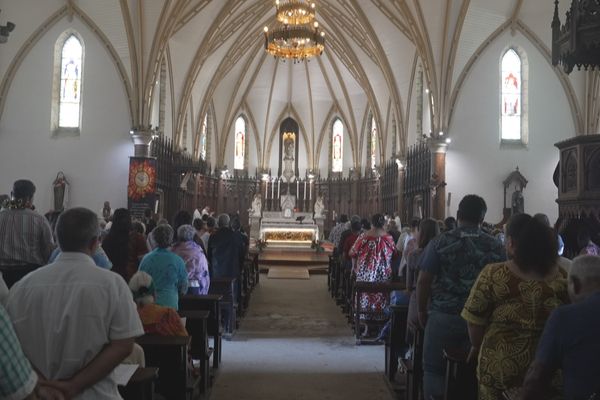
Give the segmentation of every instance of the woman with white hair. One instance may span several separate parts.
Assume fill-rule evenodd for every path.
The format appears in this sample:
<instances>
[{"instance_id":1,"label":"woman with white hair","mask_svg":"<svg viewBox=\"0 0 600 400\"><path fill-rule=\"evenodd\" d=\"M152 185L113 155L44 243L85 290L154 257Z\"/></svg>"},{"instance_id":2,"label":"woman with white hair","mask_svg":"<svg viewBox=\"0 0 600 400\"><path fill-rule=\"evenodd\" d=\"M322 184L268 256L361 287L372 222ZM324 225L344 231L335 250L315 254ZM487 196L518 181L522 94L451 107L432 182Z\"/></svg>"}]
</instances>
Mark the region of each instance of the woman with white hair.
<instances>
[{"instance_id":1,"label":"woman with white hair","mask_svg":"<svg viewBox=\"0 0 600 400\"><path fill-rule=\"evenodd\" d=\"M186 267L189 284L188 294L194 294L201 295L208 294L210 283L210 279L207 259L201 246L196 243L194 239L196 235L196 231L194 227L186 224L179 227L177 231L178 242L172 247L172 251L183 259Z\"/></svg>"},{"instance_id":2,"label":"woman with white hair","mask_svg":"<svg viewBox=\"0 0 600 400\"><path fill-rule=\"evenodd\" d=\"M139 270L147 273L151 276L155 286L156 294L155 299L157 304L173 308L177 311L179 296L185 294L188 288L188 282L187 273L183 259L169 250L173 240L174 232L170 225L159 225L153 230L152 235L158 247L149 253L142 259Z\"/></svg>"},{"instance_id":3,"label":"woman with white hair","mask_svg":"<svg viewBox=\"0 0 600 400\"><path fill-rule=\"evenodd\" d=\"M139 271L133 275L129 283L138 312L144 328L145 333L166 336L189 336L178 314L173 308L160 306L154 303L155 289L151 276L145 272Z\"/></svg>"}]
</instances>

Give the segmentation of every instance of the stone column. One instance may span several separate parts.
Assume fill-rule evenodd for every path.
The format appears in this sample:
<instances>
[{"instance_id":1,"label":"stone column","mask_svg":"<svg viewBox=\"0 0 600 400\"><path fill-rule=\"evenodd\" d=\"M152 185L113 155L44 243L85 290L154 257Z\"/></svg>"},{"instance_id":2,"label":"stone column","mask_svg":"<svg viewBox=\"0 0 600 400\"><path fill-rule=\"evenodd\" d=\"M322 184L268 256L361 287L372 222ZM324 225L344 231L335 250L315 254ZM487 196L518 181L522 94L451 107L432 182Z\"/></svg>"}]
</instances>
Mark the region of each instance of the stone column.
<instances>
[{"instance_id":1,"label":"stone column","mask_svg":"<svg viewBox=\"0 0 600 400\"><path fill-rule=\"evenodd\" d=\"M134 144L134 157L150 157L150 145L154 138L155 133L149 129L146 130L142 129L131 129L130 134L131 138Z\"/></svg>"},{"instance_id":2,"label":"stone column","mask_svg":"<svg viewBox=\"0 0 600 400\"><path fill-rule=\"evenodd\" d=\"M448 145L443 139L432 139L430 145L432 156L432 175L436 175L437 177L436 183L431 183L436 185L436 193L431 200L432 216L434 219L441 220L445 219L446 185L445 179L446 177L446 164L446 154Z\"/></svg>"}]
</instances>

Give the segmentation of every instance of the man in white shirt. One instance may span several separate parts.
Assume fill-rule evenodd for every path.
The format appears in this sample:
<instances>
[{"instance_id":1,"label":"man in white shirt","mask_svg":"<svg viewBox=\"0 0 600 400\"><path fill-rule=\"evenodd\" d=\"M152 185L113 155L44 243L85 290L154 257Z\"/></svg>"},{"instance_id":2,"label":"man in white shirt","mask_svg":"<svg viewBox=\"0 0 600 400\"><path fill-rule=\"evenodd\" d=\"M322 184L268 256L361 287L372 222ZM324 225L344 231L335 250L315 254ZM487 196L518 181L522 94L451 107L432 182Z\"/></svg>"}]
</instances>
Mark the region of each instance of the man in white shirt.
<instances>
[{"instance_id":1,"label":"man in white shirt","mask_svg":"<svg viewBox=\"0 0 600 400\"><path fill-rule=\"evenodd\" d=\"M129 289L125 281L118 274L96 267L91 257L99 244L99 231L97 214L81 207L65 211L58 219L56 233L62 252L54 263L41 268L26 276L11 288L6 305L9 314L26 356L37 370L68 398L83 399L120 399L113 375L114 368L131 353L135 337L143 335L144 331Z\"/></svg>"}]
</instances>

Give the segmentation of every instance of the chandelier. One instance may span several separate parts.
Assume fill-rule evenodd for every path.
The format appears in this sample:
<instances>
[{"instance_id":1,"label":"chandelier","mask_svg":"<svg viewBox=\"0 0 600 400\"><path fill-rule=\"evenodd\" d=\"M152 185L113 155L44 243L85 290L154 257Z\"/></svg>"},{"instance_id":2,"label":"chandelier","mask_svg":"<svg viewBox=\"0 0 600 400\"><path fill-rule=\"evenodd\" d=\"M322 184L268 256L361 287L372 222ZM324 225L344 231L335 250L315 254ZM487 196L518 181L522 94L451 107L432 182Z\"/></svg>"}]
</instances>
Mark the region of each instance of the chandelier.
<instances>
[{"instance_id":1,"label":"chandelier","mask_svg":"<svg viewBox=\"0 0 600 400\"><path fill-rule=\"evenodd\" d=\"M273 30L269 30L268 26L264 26L265 44L265 50L270 54L277 58L284 60L291 59L295 62L306 60L314 56L321 55L324 49L325 37L325 33L319 29L319 24L315 19L316 11L315 13L316 6L314 2L310 2L303 0L276 0L275 4L276 8L276 18L278 22Z\"/></svg>"}]
</instances>

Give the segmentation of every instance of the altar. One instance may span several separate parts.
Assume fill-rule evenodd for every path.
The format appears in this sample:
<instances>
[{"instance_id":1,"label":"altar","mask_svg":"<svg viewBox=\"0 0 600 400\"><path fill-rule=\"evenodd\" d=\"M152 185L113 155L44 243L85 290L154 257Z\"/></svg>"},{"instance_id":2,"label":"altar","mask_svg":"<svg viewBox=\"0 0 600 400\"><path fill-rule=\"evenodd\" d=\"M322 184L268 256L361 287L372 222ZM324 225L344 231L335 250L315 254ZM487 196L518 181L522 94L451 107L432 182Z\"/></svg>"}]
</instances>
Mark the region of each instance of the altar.
<instances>
[{"instance_id":1,"label":"altar","mask_svg":"<svg viewBox=\"0 0 600 400\"><path fill-rule=\"evenodd\" d=\"M310 249L313 242L320 240L320 232L319 227L313 219L312 213L298 213L285 214L282 212L264 212L260 224L260 233L259 238L266 243L271 248Z\"/></svg>"}]
</instances>

